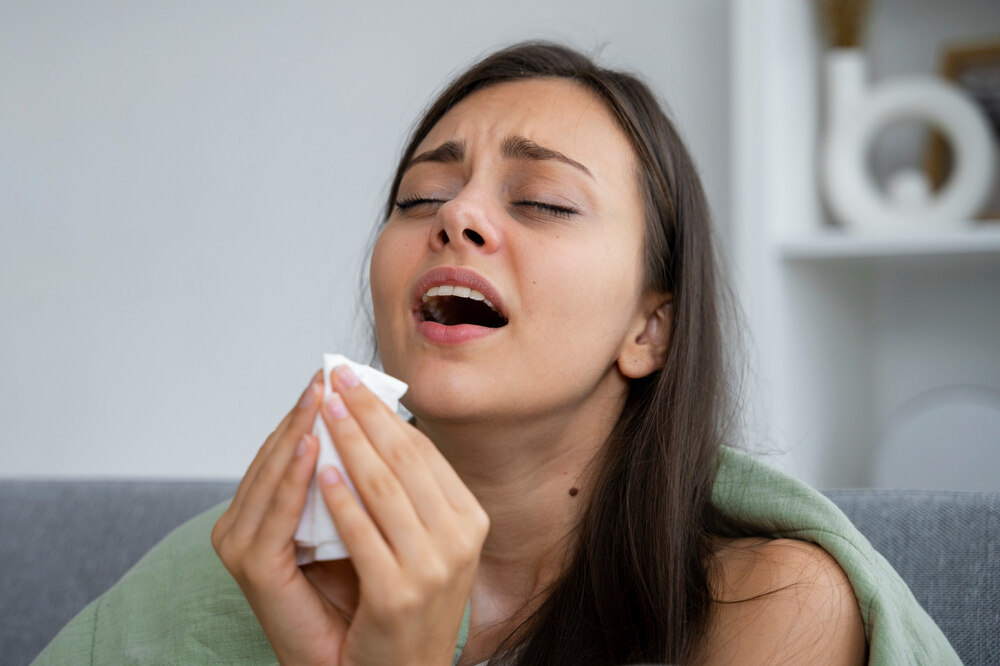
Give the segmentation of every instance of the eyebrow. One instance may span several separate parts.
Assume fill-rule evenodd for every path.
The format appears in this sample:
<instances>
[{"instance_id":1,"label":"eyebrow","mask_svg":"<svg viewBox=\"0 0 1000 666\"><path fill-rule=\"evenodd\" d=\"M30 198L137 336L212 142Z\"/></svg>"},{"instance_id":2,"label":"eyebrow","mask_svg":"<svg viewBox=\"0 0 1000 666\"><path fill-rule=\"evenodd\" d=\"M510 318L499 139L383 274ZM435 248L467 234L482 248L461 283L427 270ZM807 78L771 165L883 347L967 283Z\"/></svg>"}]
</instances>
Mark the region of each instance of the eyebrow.
<instances>
[{"instance_id":1,"label":"eyebrow","mask_svg":"<svg viewBox=\"0 0 1000 666\"><path fill-rule=\"evenodd\" d=\"M515 135L505 138L501 148L501 155L507 158L525 160L556 160L572 166L593 178L592 174L588 168L579 162L557 151L539 145L533 141L524 137Z\"/></svg>"},{"instance_id":2,"label":"eyebrow","mask_svg":"<svg viewBox=\"0 0 1000 666\"><path fill-rule=\"evenodd\" d=\"M465 152L465 145L464 141L456 141L450 140L436 148L419 154L412 158L406 165L404 172L414 165L423 162L431 162L444 163L459 162L464 158Z\"/></svg>"},{"instance_id":3,"label":"eyebrow","mask_svg":"<svg viewBox=\"0 0 1000 666\"><path fill-rule=\"evenodd\" d=\"M504 158L519 160L556 160L572 166L593 178L591 171L581 163L557 151L544 147L525 137L516 135L506 137L501 146L501 154ZM450 140L434 149L419 154L411 159L407 164L404 171L421 162L451 163L463 161L465 154L465 142Z\"/></svg>"}]
</instances>

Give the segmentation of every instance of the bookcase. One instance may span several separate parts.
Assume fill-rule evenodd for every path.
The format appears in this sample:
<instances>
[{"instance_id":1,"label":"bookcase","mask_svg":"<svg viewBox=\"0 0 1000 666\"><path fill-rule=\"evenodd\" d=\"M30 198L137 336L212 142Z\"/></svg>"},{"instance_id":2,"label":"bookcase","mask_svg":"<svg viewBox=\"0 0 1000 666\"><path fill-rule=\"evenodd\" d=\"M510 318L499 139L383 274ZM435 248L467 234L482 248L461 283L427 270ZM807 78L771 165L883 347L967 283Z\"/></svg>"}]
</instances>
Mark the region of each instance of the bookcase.
<instances>
[{"instance_id":1,"label":"bookcase","mask_svg":"<svg viewBox=\"0 0 1000 666\"><path fill-rule=\"evenodd\" d=\"M770 461L819 488L886 485L877 471L912 462L885 460L888 443L912 436L914 425L934 410L951 410L948 441L930 442L945 451L956 442L995 447L984 455L1000 464L1000 253L1000 220L977 220L969 230L873 237L835 225L823 206L817 175L823 103L822 69L823 45L811 2L804 0L734 0L732 7L733 260L734 278L751 333L753 387L750 391L750 447L784 451ZM902 67L879 56L915 47L907 40L924 40L922 58L912 58L914 72L933 73L938 40L952 39L987 17L995 21L984 29L1000 36L1000 3L983 0L948 3L949 19L940 13L945 3L886 1L877 6L868 34L871 61L889 76ZM967 487L960 464L941 466L939 487ZM979 411L974 418L962 417L962 401Z\"/></svg>"}]
</instances>

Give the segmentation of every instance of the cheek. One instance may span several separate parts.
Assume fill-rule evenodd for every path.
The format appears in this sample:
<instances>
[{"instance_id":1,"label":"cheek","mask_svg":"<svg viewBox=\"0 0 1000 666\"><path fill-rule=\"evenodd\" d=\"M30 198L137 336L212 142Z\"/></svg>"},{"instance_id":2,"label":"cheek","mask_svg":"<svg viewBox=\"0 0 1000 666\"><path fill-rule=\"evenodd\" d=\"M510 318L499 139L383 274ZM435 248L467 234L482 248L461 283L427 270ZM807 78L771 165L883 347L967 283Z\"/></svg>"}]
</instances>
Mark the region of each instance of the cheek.
<instances>
[{"instance_id":1,"label":"cheek","mask_svg":"<svg viewBox=\"0 0 1000 666\"><path fill-rule=\"evenodd\" d=\"M537 296L535 314L548 319L547 338L568 350L594 350L606 348L610 351L617 349L629 324L641 289L637 262L631 249L617 246L611 242L549 251L544 263L545 273L537 278L532 286Z\"/></svg>"},{"instance_id":2,"label":"cheek","mask_svg":"<svg viewBox=\"0 0 1000 666\"><path fill-rule=\"evenodd\" d=\"M370 267L371 294L376 318L378 318L379 312L391 307L398 300L405 289L406 278L409 274L408 268L415 255L413 250L415 241L391 227L386 227L379 236L373 249Z\"/></svg>"},{"instance_id":3,"label":"cheek","mask_svg":"<svg viewBox=\"0 0 1000 666\"><path fill-rule=\"evenodd\" d=\"M374 247L369 266L370 286L373 308L377 316L380 306L383 302L386 289L385 283L391 277L386 274L388 268L392 266L387 257L388 249L384 231L378 238Z\"/></svg>"}]
</instances>

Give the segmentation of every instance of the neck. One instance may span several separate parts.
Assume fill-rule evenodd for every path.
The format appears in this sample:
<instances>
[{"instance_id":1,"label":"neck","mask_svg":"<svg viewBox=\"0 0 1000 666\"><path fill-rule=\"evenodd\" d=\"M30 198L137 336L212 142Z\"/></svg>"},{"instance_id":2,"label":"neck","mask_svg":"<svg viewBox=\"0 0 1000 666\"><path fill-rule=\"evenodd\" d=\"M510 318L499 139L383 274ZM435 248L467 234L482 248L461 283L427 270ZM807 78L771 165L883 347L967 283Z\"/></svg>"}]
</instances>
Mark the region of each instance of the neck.
<instances>
[{"instance_id":1,"label":"neck","mask_svg":"<svg viewBox=\"0 0 1000 666\"><path fill-rule=\"evenodd\" d=\"M551 550L556 539L571 531L589 494L588 468L606 436L604 429L581 423L508 424L459 433L420 424L427 434L437 445L490 516L491 528L483 549L481 563L535 560L544 551Z\"/></svg>"},{"instance_id":2,"label":"neck","mask_svg":"<svg viewBox=\"0 0 1000 666\"><path fill-rule=\"evenodd\" d=\"M624 405L627 386L622 382L565 412L537 418L459 424L418 418L418 426L439 448L491 518L491 529L483 548L472 594L472 637L493 627L504 636L507 627L535 609L546 596L545 589L560 575L575 545L575 529L592 492L592 463L601 450Z\"/></svg>"}]
</instances>

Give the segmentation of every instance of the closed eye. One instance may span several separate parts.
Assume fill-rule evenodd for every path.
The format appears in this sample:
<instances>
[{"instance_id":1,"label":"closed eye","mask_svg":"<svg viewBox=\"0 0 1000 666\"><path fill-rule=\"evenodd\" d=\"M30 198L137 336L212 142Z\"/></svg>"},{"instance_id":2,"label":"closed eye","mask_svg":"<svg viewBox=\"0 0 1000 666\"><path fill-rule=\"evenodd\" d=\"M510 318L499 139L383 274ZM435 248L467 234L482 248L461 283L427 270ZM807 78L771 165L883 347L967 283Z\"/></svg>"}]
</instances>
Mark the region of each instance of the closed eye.
<instances>
[{"instance_id":1,"label":"closed eye","mask_svg":"<svg viewBox=\"0 0 1000 666\"><path fill-rule=\"evenodd\" d=\"M427 198L416 196L412 196L396 201L395 206L399 211L404 212L418 206L429 204L437 204L444 203L445 200Z\"/></svg>"},{"instance_id":2,"label":"closed eye","mask_svg":"<svg viewBox=\"0 0 1000 666\"><path fill-rule=\"evenodd\" d=\"M564 218L569 219L580 211L572 208L534 201L516 201L513 205L531 207L542 212Z\"/></svg>"},{"instance_id":3,"label":"closed eye","mask_svg":"<svg viewBox=\"0 0 1000 666\"><path fill-rule=\"evenodd\" d=\"M541 212L566 219L569 219L580 211L575 208L535 201L525 200L513 202L513 205L533 208ZM417 196L406 197L395 202L395 206L399 211L404 212L420 206L446 203L446 200L429 198Z\"/></svg>"}]
</instances>

